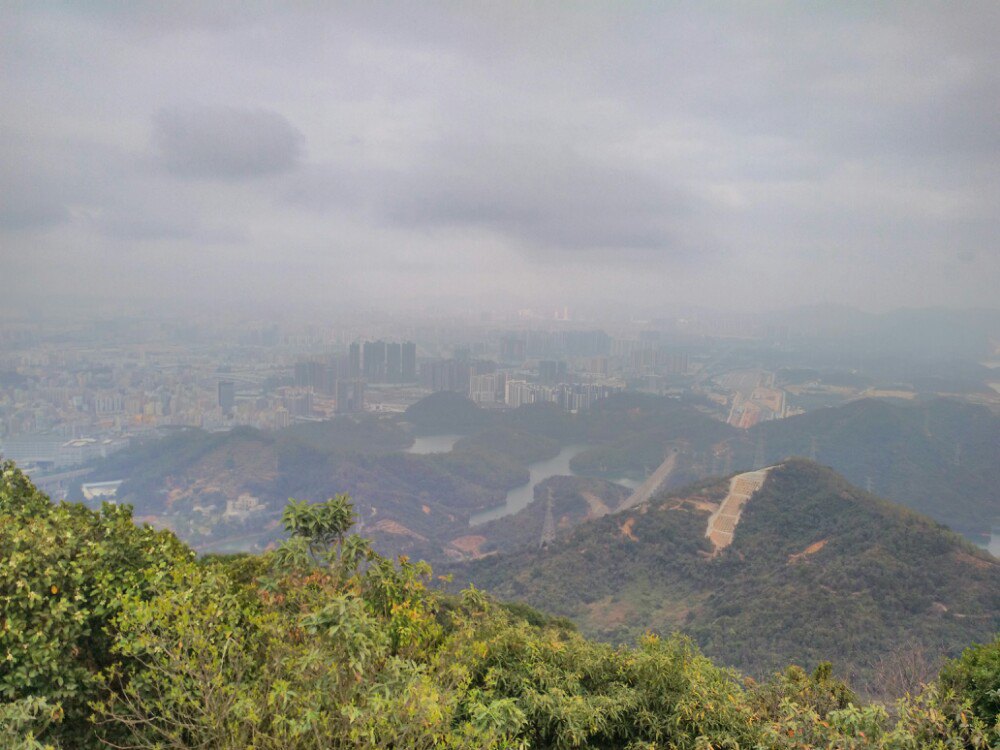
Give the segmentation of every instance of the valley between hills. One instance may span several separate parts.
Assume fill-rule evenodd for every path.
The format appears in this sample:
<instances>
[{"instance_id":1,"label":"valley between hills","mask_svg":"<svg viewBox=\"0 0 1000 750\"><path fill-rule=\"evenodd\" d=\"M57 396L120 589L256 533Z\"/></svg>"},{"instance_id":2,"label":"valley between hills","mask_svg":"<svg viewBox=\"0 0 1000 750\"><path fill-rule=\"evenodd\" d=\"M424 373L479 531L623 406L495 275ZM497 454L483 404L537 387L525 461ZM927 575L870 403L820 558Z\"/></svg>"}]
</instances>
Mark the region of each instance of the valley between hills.
<instances>
[{"instance_id":1,"label":"valley between hills","mask_svg":"<svg viewBox=\"0 0 1000 750\"><path fill-rule=\"evenodd\" d=\"M409 554L433 561L456 561L530 545L603 513L709 477L726 476L801 455L831 467L855 485L918 511L983 544L1000 512L1000 419L984 408L942 399L913 404L865 400L740 430L704 415L697 402L638 394L615 395L584 414L571 414L542 403L503 413L481 409L456 393L437 393L414 405L402 417L344 417L270 433L244 428L221 434L190 430L122 452L97 465L88 482L121 481L116 500L133 504L138 518L172 530L202 552L260 551L281 538L279 515L289 497L316 500L346 491L357 503L361 527L384 552ZM496 512L510 492L529 480L529 466L559 455L573 445L568 473L543 479L516 512L501 516ZM439 434L460 436L447 452L419 454L407 452L416 437ZM85 499L78 486L71 498Z\"/></svg>"},{"instance_id":2,"label":"valley between hills","mask_svg":"<svg viewBox=\"0 0 1000 750\"><path fill-rule=\"evenodd\" d=\"M341 492L350 495L358 516L358 529L383 553L429 560L459 588L466 583L571 619L590 637L627 643L646 631L690 633L712 658L759 676L791 661L806 664L832 657L847 676L862 683L876 678L879 656L908 648L934 663L1000 628L1000 569L995 559L959 535L980 533L1000 516L1000 419L981 407L940 399L908 405L866 400L740 430L703 415L695 402L625 393L608 399L586 414L572 414L540 404L502 413L483 410L457 394L440 393L418 402L401 418L342 418L268 434L242 428L222 435L190 431L115 455L96 470L97 479L123 479L118 500L134 504L138 520L169 528L204 553L268 549L283 537L280 513L289 497L315 501ZM572 475L547 476L517 511L488 520L510 491L527 481L531 464L568 453ZM417 454L406 451L417 436L455 434L449 451ZM250 497L248 511L228 512Z\"/></svg>"}]
</instances>

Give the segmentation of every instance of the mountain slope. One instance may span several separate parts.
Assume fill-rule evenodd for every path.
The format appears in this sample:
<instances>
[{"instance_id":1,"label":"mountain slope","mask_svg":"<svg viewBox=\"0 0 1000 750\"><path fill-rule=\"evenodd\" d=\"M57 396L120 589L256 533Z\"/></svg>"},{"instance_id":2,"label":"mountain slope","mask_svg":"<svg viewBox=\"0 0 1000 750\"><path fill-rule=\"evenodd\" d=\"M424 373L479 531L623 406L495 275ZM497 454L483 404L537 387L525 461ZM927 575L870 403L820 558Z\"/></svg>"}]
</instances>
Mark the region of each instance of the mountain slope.
<instances>
[{"instance_id":1,"label":"mountain slope","mask_svg":"<svg viewBox=\"0 0 1000 750\"><path fill-rule=\"evenodd\" d=\"M452 541L483 532L468 528L468 514L500 504L508 490L528 480L528 464L554 455L561 444L589 446L571 460L571 469L584 477L644 479L671 450L678 458L666 488L754 465L760 436L764 455L772 464L789 456L812 454L863 487L871 476L873 491L914 508L978 539L1000 513L1000 418L983 409L943 400L908 407L869 400L773 422L745 433L708 417L685 401L626 392L597 403L591 411L572 415L551 404L536 404L505 412L481 410L458 394L428 398L413 407L409 425L375 416L299 425L271 434L243 428L219 435L193 430L116 454L98 466L87 481L124 479L118 500L134 504L138 515L157 525L167 525L201 550L261 549L281 534L276 519L288 497L316 499L347 491L357 504L366 530L382 551L436 559L480 547L453 547ZM402 454L414 431L433 425L454 433L474 422L479 426L445 455ZM481 547L482 551L539 539L545 514L542 507L527 514L543 521L508 524L502 545ZM256 499L264 509L246 517L224 514L227 503L243 496ZM581 519L588 511L557 513L556 521ZM616 491L606 486L600 497L611 499Z\"/></svg>"},{"instance_id":2,"label":"mountain slope","mask_svg":"<svg viewBox=\"0 0 1000 750\"><path fill-rule=\"evenodd\" d=\"M789 661L811 664L831 656L852 677L866 677L877 658L909 642L935 654L954 653L970 640L989 638L1000 626L1000 562L930 519L859 490L829 469L805 460L791 460L771 470L761 490L747 503L730 547L717 552L705 537L708 519L729 490L729 482L710 481L660 498L641 508L583 523L547 548L479 560L456 571L456 581L470 581L505 598L520 599L577 621L586 634L621 641L647 629L662 631L682 629L693 635L709 655L753 674L764 674Z\"/></svg>"},{"instance_id":3,"label":"mountain slope","mask_svg":"<svg viewBox=\"0 0 1000 750\"><path fill-rule=\"evenodd\" d=\"M459 394L443 393L430 396L410 408L404 421L372 415L297 425L272 433L243 427L221 435L190 429L162 440L134 446L99 463L86 481L124 480L116 500L131 503L142 520L171 529L201 551L261 550L282 535L277 519L288 497L318 499L345 492L353 496L364 530L383 552L435 559L468 553L465 537L476 535L467 524L470 514L502 504L507 491L529 481L529 464L555 456L562 445L577 444L597 445L635 434L650 453L638 467L640 474L661 461L667 443L680 437L703 452L732 430L675 400L623 393L599 403L591 413L572 414L553 404L535 404L504 412L483 410ZM404 452L416 433L437 431L467 433L448 453L419 455ZM227 504L255 503L252 514L226 514ZM542 530L523 524L524 538L510 538L514 543L538 538ZM615 498L616 488L604 487L603 497ZM83 500L79 487L72 498Z\"/></svg>"},{"instance_id":4,"label":"mountain slope","mask_svg":"<svg viewBox=\"0 0 1000 750\"><path fill-rule=\"evenodd\" d=\"M873 492L925 514L973 538L988 537L991 524L1000 521L1000 418L985 408L947 399L937 399L913 405L869 399L762 424L730 442L734 468L752 466L758 448L770 464L791 456L813 456L859 486L871 485Z\"/></svg>"}]
</instances>

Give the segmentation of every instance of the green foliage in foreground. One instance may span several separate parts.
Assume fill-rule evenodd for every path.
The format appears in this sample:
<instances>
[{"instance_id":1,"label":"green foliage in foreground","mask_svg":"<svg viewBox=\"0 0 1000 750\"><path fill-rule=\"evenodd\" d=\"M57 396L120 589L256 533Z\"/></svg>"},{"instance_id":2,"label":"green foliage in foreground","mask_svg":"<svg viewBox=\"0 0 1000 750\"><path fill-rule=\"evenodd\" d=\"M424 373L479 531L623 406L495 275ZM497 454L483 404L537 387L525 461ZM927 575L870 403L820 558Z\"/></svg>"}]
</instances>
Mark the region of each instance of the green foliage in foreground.
<instances>
[{"instance_id":1,"label":"green foliage in foreground","mask_svg":"<svg viewBox=\"0 0 1000 750\"><path fill-rule=\"evenodd\" d=\"M0 599L3 605L0 638L0 739L16 749L113 747L233 750L305 750L335 748L609 748L697 750L712 748L878 748L882 750L988 748L1000 741L995 721L995 659L1000 643L971 649L938 683L890 708L863 704L824 666L811 675L793 667L761 684L715 666L686 638L645 636L633 649L589 642L565 624L523 607L497 605L473 588L450 598L430 588L431 570L425 563L381 558L349 530L351 507L345 496L318 505L293 504L284 518L292 539L271 555L196 560L169 535L131 525L128 509L106 508L99 514L74 505L51 505L13 466L3 464L0 485Z\"/></svg>"},{"instance_id":2,"label":"green foliage in foreground","mask_svg":"<svg viewBox=\"0 0 1000 750\"><path fill-rule=\"evenodd\" d=\"M968 697L974 712L989 724L996 724L1000 719L1000 636L990 644L966 649L962 656L946 666L941 675L941 683L954 692Z\"/></svg>"}]
</instances>

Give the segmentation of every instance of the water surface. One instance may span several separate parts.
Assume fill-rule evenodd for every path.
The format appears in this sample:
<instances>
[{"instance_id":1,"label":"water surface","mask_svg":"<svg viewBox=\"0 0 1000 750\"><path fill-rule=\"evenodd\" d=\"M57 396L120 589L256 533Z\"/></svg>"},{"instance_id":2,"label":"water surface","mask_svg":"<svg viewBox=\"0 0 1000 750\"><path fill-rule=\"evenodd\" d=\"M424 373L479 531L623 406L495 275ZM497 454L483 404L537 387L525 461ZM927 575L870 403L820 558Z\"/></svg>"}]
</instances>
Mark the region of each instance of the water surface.
<instances>
[{"instance_id":1,"label":"water surface","mask_svg":"<svg viewBox=\"0 0 1000 750\"><path fill-rule=\"evenodd\" d=\"M608 481L621 485L629 489L634 490L638 488L644 482L626 477L619 477L617 478L610 478Z\"/></svg>"},{"instance_id":2,"label":"water surface","mask_svg":"<svg viewBox=\"0 0 1000 750\"><path fill-rule=\"evenodd\" d=\"M552 476L572 476L573 472L569 469L569 463L572 458L587 448L582 445L566 446L553 458L533 463L528 466L530 477L528 482L509 491L503 504L471 516L469 525L476 525L508 515L515 513L528 505L534 498L534 489L537 484Z\"/></svg>"},{"instance_id":3,"label":"water surface","mask_svg":"<svg viewBox=\"0 0 1000 750\"><path fill-rule=\"evenodd\" d=\"M456 443L462 436L455 434L440 434L442 435L422 436L416 437L413 445L404 451L409 453L416 454L446 453L451 451Z\"/></svg>"}]
</instances>

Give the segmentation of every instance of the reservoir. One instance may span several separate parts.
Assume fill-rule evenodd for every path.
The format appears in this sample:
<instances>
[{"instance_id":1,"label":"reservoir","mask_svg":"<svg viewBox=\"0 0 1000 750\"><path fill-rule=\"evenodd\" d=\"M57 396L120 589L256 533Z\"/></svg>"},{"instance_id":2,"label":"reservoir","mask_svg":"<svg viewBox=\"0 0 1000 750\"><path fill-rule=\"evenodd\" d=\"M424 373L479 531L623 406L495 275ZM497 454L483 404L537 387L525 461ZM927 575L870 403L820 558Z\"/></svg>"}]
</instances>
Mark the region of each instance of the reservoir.
<instances>
[{"instance_id":1,"label":"reservoir","mask_svg":"<svg viewBox=\"0 0 1000 750\"><path fill-rule=\"evenodd\" d=\"M553 458L533 463L528 466L530 477L528 483L514 488L507 493L504 504L495 507L470 516L470 526L478 525L516 512L527 506L534 498L534 489L537 484L552 476L570 476L574 474L569 467L569 460L587 448L581 445L563 447L558 455Z\"/></svg>"},{"instance_id":2,"label":"reservoir","mask_svg":"<svg viewBox=\"0 0 1000 750\"><path fill-rule=\"evenodd\" d=\"M534 500L534 489L537 484L553 476L570 476L574 475L569 466L571 459L586 449L585 445L573 445L562 448L556 457L529 464L529 480L526 484L518 486L508 492L504 503L471 516L470 525L476 525L518 512ZM403 452L421 455L450 452L463 436L458 434L442 434L416 437L412 446ZM618 478L613 480L632 489L641 483L625 478Z\"/></svg>"},{"instance_id":3,"label":"reservoir","mask_svg":"<svg viewBox=\"0 0 1000 750\"><path fill-rule=\"evenodd\" d=\"M456 443L462 436L455 434L441 434L443 435L423 436L416 437L413 445L404 451L409 453L416 454L446 453L451 451Z\"/></svg>"},{"instance_id":4,"label":"reservoir","mask_svg":"<svg viewBox=\"0 0 1000 750\"><path fill-rule=\"evenodd\" d=\"M641 486L642 482L637 480L626 477L609 478L608 480L623 486L631 490L634 490Z\"/></svg>"}]
</instances>

